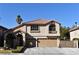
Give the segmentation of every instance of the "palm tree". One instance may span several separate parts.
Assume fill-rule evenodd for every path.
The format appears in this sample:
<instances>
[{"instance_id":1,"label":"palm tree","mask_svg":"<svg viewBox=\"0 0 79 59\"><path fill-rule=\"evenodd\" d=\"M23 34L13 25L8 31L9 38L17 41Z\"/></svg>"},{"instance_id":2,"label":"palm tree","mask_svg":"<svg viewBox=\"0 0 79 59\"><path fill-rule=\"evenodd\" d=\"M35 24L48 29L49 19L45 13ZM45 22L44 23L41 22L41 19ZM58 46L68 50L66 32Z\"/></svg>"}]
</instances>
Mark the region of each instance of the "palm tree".
<instances>
[{"instance_id":1,"label":"palm tree","mask_svg":"<svg viewBox=\"0 0 79 59\"><path fill-rule=\"evenodd\" d=\"M16 19L16 22L19 24L21 24L23 20L22 19L20 15L18 15Z\"/></svg>"},{"instance_id":2,"label":"palm tree","mask_svg":"<svg viewBox=\"0 0 79 59\"><path fill-rule=\"evenodd\" d=\"M75 22L75 26L77 27L77 22Z\"/></svg>"}]
</instances>

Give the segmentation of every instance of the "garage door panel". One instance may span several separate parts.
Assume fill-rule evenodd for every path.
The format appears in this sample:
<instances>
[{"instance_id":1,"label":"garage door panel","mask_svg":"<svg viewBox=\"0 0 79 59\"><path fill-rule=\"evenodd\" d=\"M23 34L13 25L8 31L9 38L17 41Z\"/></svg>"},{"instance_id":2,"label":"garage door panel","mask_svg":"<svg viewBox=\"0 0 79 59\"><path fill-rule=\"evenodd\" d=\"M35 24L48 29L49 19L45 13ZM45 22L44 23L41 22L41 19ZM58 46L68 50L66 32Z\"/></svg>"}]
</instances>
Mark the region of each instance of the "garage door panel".
<instances>
[{"instance_id":1,"label":"garage door panel","mask_svg":"<svg viewBox=\"0 0 79 59\"><path fill-rule=\"evenodd\" d=\"M55 39L56 40L50 39L39 39L38 42L39 40L38 46L41 47L57 47L57 40Z\"/></svg>"}]
</instances>

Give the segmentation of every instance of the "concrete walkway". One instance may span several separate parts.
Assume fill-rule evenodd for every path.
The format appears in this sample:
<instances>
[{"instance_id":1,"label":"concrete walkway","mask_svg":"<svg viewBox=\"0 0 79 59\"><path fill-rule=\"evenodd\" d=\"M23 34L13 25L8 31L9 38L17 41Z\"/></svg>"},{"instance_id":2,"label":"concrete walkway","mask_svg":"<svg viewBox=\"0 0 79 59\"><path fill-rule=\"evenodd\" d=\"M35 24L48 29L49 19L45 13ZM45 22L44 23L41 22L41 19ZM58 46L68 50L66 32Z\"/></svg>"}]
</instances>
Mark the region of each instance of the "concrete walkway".
<instances>
[{"instance_id":1,"label":"concrete walkway","mask_svg":"<svg viewBox=\"0 0 79 59\"><path fill-rule=\"evenodd\" d=\"M79 49L77 48L52 48L47 47L43 48L30 48L26 49L24 53L22 54L27 55L79 55Z\"/></svg>"}]
</instances>

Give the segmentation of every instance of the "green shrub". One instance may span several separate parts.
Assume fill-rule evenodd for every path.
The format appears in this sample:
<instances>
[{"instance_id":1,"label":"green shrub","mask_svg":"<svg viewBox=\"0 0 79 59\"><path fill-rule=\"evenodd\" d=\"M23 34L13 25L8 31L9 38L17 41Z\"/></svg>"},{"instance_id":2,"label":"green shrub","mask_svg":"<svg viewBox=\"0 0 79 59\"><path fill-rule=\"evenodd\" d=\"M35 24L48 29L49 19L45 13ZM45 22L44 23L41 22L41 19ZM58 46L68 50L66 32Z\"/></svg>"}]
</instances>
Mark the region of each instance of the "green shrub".
<instances>
[{"instance_id":1,"label":"green shrub","mask_svg":"<svg viewBox=\"0 0 79 59\"><path fill-rule=\"evenodd\" d=\"M23 48L18 46L17 49L12 50L12 53L19 53L21 50Z\"/></svg>"},{"instance_id":2,"label":"green shrub","mask_svg":"<svg viewBox=\"0 0 79 59\"><path fill-rule=\"evenodd\" d=\"M72 40L79 40L79 38L75 38Z\"/></svg>"},{"instance_id":3,"label":"green shrub","mask_svg":"<svg viewBox=\"0 0 79 59\"><path fill-rule=\"evenodd\" d=\"M18 46L17 49L5 50L0 50L0 53L19 53L21 50L23 48Z\"/></svg>"},{"instance_id":4,"label":"green shrub","mask_svg":"<svg viewBox=\"0 0 79 59\"><path fill-rule=\"evenodd\" d=\"M0 53L12 53L12 51L10 50L0 50Z\"/></svg>"}]
</instances>

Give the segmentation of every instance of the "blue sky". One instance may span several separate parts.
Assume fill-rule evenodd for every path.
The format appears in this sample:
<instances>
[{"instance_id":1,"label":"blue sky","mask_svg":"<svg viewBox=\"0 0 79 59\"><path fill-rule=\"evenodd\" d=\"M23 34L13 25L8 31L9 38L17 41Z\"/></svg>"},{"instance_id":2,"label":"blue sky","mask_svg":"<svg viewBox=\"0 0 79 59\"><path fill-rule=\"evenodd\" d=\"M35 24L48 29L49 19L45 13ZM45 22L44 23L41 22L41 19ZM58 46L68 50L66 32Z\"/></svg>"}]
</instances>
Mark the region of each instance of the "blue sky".
<instances>
[{"instance_id":1,"label":"blue sky","mask_svg":"<svg viewBox=\"0 0 79 59\"><path fill-rule=\"evenodd\" d=\"M24 21L24 22L32 20L39 18L52 19L56 19L56 21L60 22L63 26L67 26L68 27L69 26L70 27L75 23L73 22L78 22L79 25L79 4L74 3L76 4L67 4L69 3L65 4L64 3L62 4L57 4L59 3L55 4L54 3L48 4L32 4L34 3L30 4L25 3L24 5L24 3L20 4L22 3L16 4L10 4L12 3L8 4L9 3L6 4L2 3L4 4L0 4L0 25L4 26L5 27L10 28L14 27L18 25L16 22L16 17L19 13L20 14L22 18Z\"/></svg>"}]
</instances>

